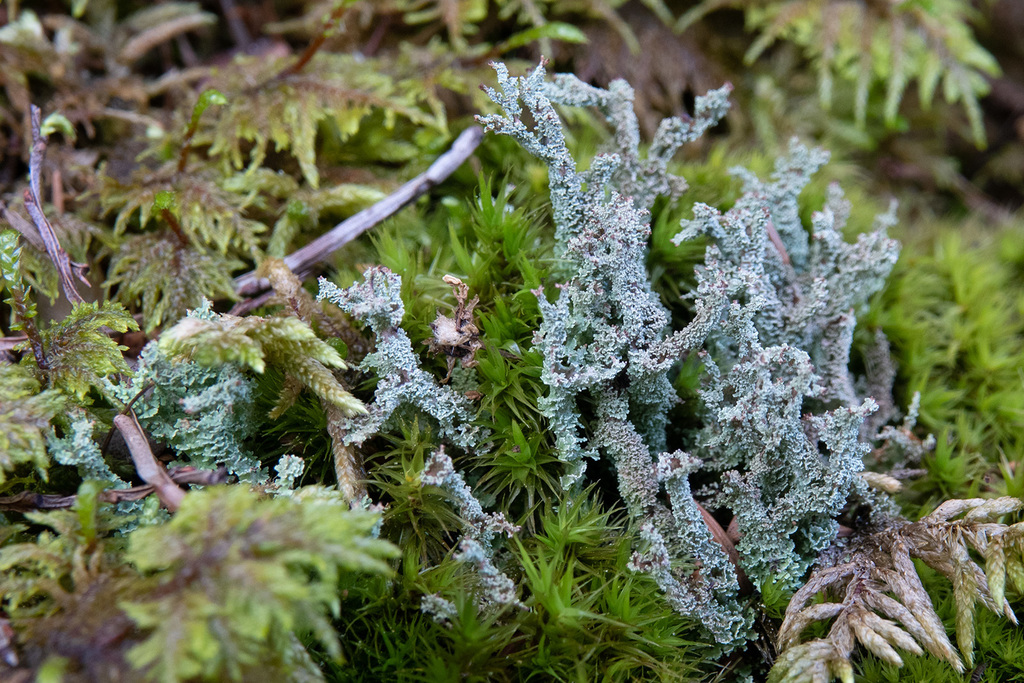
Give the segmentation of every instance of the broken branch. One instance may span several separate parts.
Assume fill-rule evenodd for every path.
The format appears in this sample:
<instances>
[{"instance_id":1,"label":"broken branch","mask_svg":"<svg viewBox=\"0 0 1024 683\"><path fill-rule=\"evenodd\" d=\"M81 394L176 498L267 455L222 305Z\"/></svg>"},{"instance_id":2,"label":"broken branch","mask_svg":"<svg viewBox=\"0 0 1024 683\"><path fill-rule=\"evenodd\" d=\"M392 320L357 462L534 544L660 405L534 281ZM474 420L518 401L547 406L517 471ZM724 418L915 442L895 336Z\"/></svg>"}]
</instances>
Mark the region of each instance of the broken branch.
<instances>
[{"instance_id":1,"label":"broken branch","mask_svg":"<svg viewBox=\"0 0 1024 683\"><path fill-rule=\"evenodd\" d=\"M121 414L114 417L113 422L121 434L128 448L137 471L143 480L154 487L159 498L166 508L172 512L176 511L184 497L185 492L175 484L166 471L156 460L152 453L147 440L133 412Z\"/></svg>"},{"instance_id":2,"label":"broken branch","mask_svg":"<svg viewBox=\"0 0 1024 683\"><path fill-rule=\"evenodd\" d=\"M284 263L300 278L307 277L318 263L322 262L338 249L365 231L393 215L402 208L446 179L471 155L479 144L483 134L482 129L474 126L461 133L448 151L441 155L426 171L403 185L396 191L370 207L341 222L330 231L284 258ZM270 285L268 279L258 277L255 270L235 278L235 290L241 296L252 296L268 289Z\"/></svg>"},{"instance_id":3,"label":"broken branch","mask_svg":"<svg viewBox=\"0 0 1024 683\"><path fill-rule=\"evenodd\" d=\"M30 491L25 491L12 496L0 497L0 511L11 512L27 512L35 510L59 509L72 507L77 499L77 495L41 494ZM171 469L167 475L177 484L196 484L206 486L225 483L227 477L227 471L222 467L217 470L199 470L189 466ZM99 493L99 500L108 503L130 502L140 500L155 492L156 488L151 483L125 489L105 489Z\"/></svg>"},{"instance_id":4,"label":"broken branch","mask_svg":"<svg viewBox=\"0 0 1024 683\"><path fill-rule=\"evenodd\" d=\"M49 257L57 269L65 296L72 303L83 303L85 299L78 293L74 280L74 276L89 287L90 283L83 275L88 269L87 265L73 262L61 246L52 226L45 216L42 209L41 182L42 167L46 146L46 142L41 133L41 110L33 104L31 110L31 124L33 141L30 156L30 189L25 191L23 196L25 207L36 227Z\"/></svg>"}]
</instances>

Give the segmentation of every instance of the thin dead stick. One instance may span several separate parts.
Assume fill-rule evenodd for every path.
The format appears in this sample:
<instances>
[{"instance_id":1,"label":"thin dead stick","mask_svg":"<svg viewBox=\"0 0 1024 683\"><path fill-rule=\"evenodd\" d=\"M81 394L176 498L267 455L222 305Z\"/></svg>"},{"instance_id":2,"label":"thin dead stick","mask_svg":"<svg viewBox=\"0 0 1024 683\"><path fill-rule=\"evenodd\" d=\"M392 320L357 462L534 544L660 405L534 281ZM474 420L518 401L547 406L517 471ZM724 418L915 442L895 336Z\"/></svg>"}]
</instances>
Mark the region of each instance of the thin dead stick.
<instances>
[{"instance_id":1,"label":"thin dead stick","mask_svg":"<svg viewBox=\"0 0 1024 683\"><path fill-rule=\"evenodd\" d=\"M221 10L228 26L229 32L236 45L244 50L252 43L252 38L245 24L242 20L240 11L233 0L220 0Z\"/></svg>"},{"instance_id":2,"label":"thin dead stick","mask_svg":"<svg viewBox=\"0 0 1024 683\"><path fill-rule=\"evenodd\" d=\"M166 508L172 512L176 511L184 497L185 492L175 484L166 471L156 460L152 453L147 440L133 412L115 416L113 420L114 424L120 432L128 448L137 471L143 480L154 487L159 498Z\"/></svg>"},{"instance_id":3,"label":"thin dead stick","mask_svg":"<svg viewBox=\"0 0 1024 683\"><path fill-rule=\"evenodd\" d=\"M398 212L402 208L446 179L472 154L482 139L483 131L478 127L472 127L460 134L448 151L443 154L423 173L401 186L398 190L375 204L340 223L330 231L284 258L284 263L300 278L307 277L318 263L323 262L335 251L367 230ZM251 296L268 289L270 285L268 279L256 277L254 270L235 279L235 290L241 296Z\"/></svg>"},{"instance_id":4,"label":"thin dead stick","mask_svg":"<svg viewBox=\"0 0 1024 683\"><path fill-rule=\"evenodd\" d=\"M791 266L791 261L788 252L779 234L772 221L768 220L766 227L767 233L769 239L779 254L782 261L785 266Z\"/></svg>"},{"instance_id":5,"label":"thin dead stick","mask_svg":"<svg viewBox=\"0 0 1024 683\"><path fill-rule=\"evenodd\" d=\"M12 496L0 497L0 511L11 512L27 512L35 510L67 508L73 506L77 499L76 495L41 494L26 491ZM167 475L177 484L197 484L206 486L225 483L228 473L223 467L217 470L200 470L187 466L170 470ZM156 489L153 485L147 484L125 489L106 489L100 492L98 497L101 501L109 503L129 502L140 500L154 493Z\"/></svg>"},{"instance_id":6,"label":"thin dead stick","mask_svg":"<svg viewBox=\"0 0 1024 683\"><path fill-rule=\"evenodd\" d=\"M42 211L41 178L43 161L46 148L46 142L41 133L41 109L31 104L31 125L33 142L30 155L30 190L26 190L23 196L25 207L36 227L49 257L57 269L65 295L71 303L83 303L84 299L78 292L74 280L74 276L89 287L90 283L83 275L88 269L87 265L72 262L67 253L61 246L54 230Z\"/></svg>"}]
</instances>

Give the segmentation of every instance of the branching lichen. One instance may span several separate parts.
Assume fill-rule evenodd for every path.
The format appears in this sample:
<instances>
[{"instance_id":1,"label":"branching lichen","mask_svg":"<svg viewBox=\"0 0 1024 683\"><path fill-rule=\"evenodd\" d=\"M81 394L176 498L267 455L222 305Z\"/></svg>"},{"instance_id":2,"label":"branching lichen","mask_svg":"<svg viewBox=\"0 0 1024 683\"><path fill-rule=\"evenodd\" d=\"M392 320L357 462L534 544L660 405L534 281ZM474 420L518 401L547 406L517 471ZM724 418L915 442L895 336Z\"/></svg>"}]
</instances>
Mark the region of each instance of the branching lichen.
<instances>
[{"instance_id":1,"label":"branching lichen","mask_svg":"<svg viewBox=\"0 0 1024 683\"><path fill-rule=\"evenodd\" d=\"M400 297L400 278L386 268L376 267L365 271L364 282L343 290L321 277L319 299L325 299L337 305L371 328L377 340L377 350L365 357L359 369L374 371L378 377L375 399L367 408L368 414L353 416L347 425L346 443L357 445L381 431L395 413L404 406L412 406L433 417L438 423L440 436L466 450L472 450L483 436L480 428L471 424L473 417L469 401L449 387L441 385L420 366L408 335L400 326L405 307Z\"/></svg>"},{"instance_id":2,"label":"branching lichen","mask_svg":"<svg viewBox=\"0 0 1024 683\"><path fill-rule=\"evenodd\" d=\"M892 214L881 217L876 230L847 245L840 232L850 211L837 187L830 190L825 208L814 216L809 236L799 217L797 196L828 155L794 143L767 183L740 168L745 192L726 215L699 203L676 241L706 235L712 240L697 274L695 316L684 329L669 334L667 313L652 291L645 268L650 205L658 195L676 196L686 185L665 170L673 151L714 124L725 112L728 87L698 99L695 121L666 120L645 159L641 154L631 90L622 82L602 91L565 75L546 85L542 66L523 78L511 78L503 65L496 65L500 90L487 90L505 114L480 118L491 129L515 138L525 149L547 163L559 252L568 276L553 304L538 290L543 321L534 341L544 355L544 380L550 391L541 401L568 471L562 482L570 494L582 479L586 458L606 457L617 470L619 491L628 513L642 521L642 547L631 566L650 572L678 610L697 619L722 645L739 645L748 635L752 617L739 604L737 577L725 549L713 541L686 479L696 469L714 476L696 496L712 507L733 512L738 534L739 568L757 585L771 577L795 588L814 559L836 537L838 516L852 494L866 492L862 459L870 446L860 440L861 425L877 404L857 393L848 365L856 313L883 283L896 258L897 244L884 235ZM702 393L704 426L691 453L664 453L667 412L677 400L666 374L675 361L697 352L707 371ZM577 171L552 102L599 107L613 129L616 154L599 154L585 173ZM586 425L578 403L584 393L593 401L592 416ZM682 558L699 565L699 572L687 573L677 568ZM528 128L524 107L535 124Z\"/></svg>"},{"instance_id":3,"label":"branching lichen","mask_svg":"<svg viewBox=\"0 0 1024 683\"><path fill-rule=\"evenodd\" d=\"M569 495L581 483L587 458L607 457L618 471L619 491L631 516L649 521L643 536L650 549L635 559L634 566L652 571L679 611L696 618L722 644L742 643L751 622L736 600L738 589L734 572L722 571L721 550L713 545L700 517L682 512L677 518L660 500L654 455L665 449L665 428L668 410L677 400L665 370L685 353L697 350L728 304L723 288L704 282L705 297L695 319L682 331L667 339L668 314L653 291L645 269L650 208L638 205L623 192L651 201L658 193L684 187L665 173L664 164L681 142L712 124L725 113L727 88L714 92L698 102L698 119L692 124L668 120L653 157L640 161L636 118L630 106L631 90L622 82L603 92L566 77L547 87L542 65L525 77L511 78L503 64L495 65L500 90L487 91L506 114L480 118L488 128L515 138L525 149L548 164L558 252L565 262L568 278L552 304L541 290L537 291L543 321L534 342L545 358L542 377L550 392L540 400L568 473L561 480ZM587 172L581 173L567 147L553 100L602 106L613 127L620 155L597 155ZM671 558L685 557L717 569L714 581L708 575L692 580L671 567ZM595 398L593 437L587 438L577 402L584 392ZM536 124L532 130L523 122L523 105ZM692 507L692 499L678 504Z\"/></svg>"},{"instance_id":4,"label":"branching lichen","mask_svg":"<svg viewBox=\"0 0 1024 683\"><path fill-rule=\"evenodd\" d=\"M481 504L473 494L460 472L456 471L450 457L446 455L443 446L432 454L425 467L420 481L424 485L437 486L445 490L454 501L466 526L465 532L455 559L473 566L479 578L482 604L523 605L516 597L515 583L493 564L493 546L496 535L503 534L510 538L520 530L520 526L510 524L503 513L485 513Z\"/></svg>"}]
</instances>

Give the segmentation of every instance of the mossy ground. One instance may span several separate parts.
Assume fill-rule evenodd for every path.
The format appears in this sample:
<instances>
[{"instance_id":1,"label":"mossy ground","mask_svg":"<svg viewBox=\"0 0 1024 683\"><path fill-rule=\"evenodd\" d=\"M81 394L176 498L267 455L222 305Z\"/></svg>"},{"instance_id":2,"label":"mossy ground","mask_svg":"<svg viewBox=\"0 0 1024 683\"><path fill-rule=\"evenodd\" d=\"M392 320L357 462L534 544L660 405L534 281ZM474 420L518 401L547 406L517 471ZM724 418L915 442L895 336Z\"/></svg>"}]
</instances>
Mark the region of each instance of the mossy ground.
<instances>
[{"instance_id":1,"label":"mossy ground","mask_svg":"<svg viewBox=\"0 0 1024 683\"><path fill-rule=\"evenodd\" d=\"M444 491L418 484L424 463L440 440L428 420L409 412L362 448L370 498L385 504L379 535L401 549L397 558L372 543L367 519L356 515L325 526L280 502L235 499L221 504L242 519L202 534L183 520L173 530L152 504L130 511L149 530L132 552L86 483L73 514L4 512L5 618L19 627L14 647L31 673L66 671L68 680L100 679L128 663L173 680L246 678L260 669L345 681L408 680L758 680L768 671L786 595L772 595L750 647L725 658L667 605L653 579L627 570L635 536L608 465L596 464L576 505L564 504L553 440L539 407L542 359L531 346L541 318L534 290L555 291L558 272L545 168L506 139L489 135L471 160L428 194L331 257L327 273L342 287L357 281L366 265L381 264L402 275L403 322L423 367L441 379L447 360L427 352L431 321L457 303L442 276L457 275L481 301L474 311L483 344L472 370L456 369L451 386L474 391L475 422L492 434L479 454L450 453L481 502L525 529L495 549L528 606L478 612L474 575L454 560L460 521ZM48 463L46 439L71 435L72 420L89 418L99 447L119 406L104 384L128 368L101 325L126 331L135 319L152 339L208 296L225 312L236 300L231 279L268 256L283 256L421 172L488 103L476 87L492 78L484 63L507 47L521 70L553 42L565 71L607 59L579 37L610 28L627 42L651 20L641 5L683 13L671 3L635 3L609 15L596 3L543 3L547 28L532 26L528 2L351 3L345 22L299 71L288 72L323 31L330 3L292 2L239 8L250 45L237 36L220 4L168 3L148 14L140 3L71 3L7 4L0 49L8 67L0 77L0 196L21 219L28 164L28 102L65 117L67 135L52 135L43 178L63 249L93 268L92 294L122 303L64 317L58 276L42 249L23 245L18 282L5 270L4 334L36 324L58 372L41 372L31 350L0 350L0 408L1 493L74 494L82 478L73 466ZM849 232L866 231L891 194L901 198L904 251L888 285L858 324L853 362L880 328L893 344L896 406L922 395L917 435L935 434L939 444L897 500L912 519L950 498L1024 496L1024 191L1019 172L1021 112L1006 102L1005 87L1022 88L1013 50L982 25L976 35L1007 70L1001 88L978 104L989 150L974 148L980 120L953 97L925 110L910 90L894 118L884 82L870 83L864 111L836 96L831 112L818 106L815 64L791 44L781 43L751 66L741 66L742 17L725 14L679 38L736 89L737 110L702 143L682 151L674 170L691 184L680 201L655 204L648 272L677 329L693 316L687 299L704 246L669 242L698 200L726 210L741 192L727 169L740 164L764 177L791 132L825 141L836 155L800 198L803 221L822 206L829 181L841 181L854 206ZM287 452L306 459L300 485L335 485L335 455L321 396L305 390L277 421L264 418L285 391L287 364L252 378L255 423L240 446L269 472ZM166 654L168 595L189 599L199 612L214 603L170 560L158 567L133 561L161 527L180 544L189 576L230 583L211 556L189 557L186 547L243 553L245 576L266 579L215 621L224 631ZM979 610L975 681L1022 680L1024 645L1020 628ZM672 381L683 401L671 414L670 445L687 448L697 425L700 364L691 359L672 368ZM858 681L960 680L946 664L911 656L899 671L866 655L858 661ZM640 112L670 114L692 102L692 80L665 112L657 110L667 87L655 70L637 87ZM572 150L585 159L600 149L607 132L601 121L583 113L572 120ZM148 631L108 647L96 620L125 620L130 611ZM954 611L948 583L922 568L930 594L951 629ZM268 525L277 530L266 556L231 545L238 533L260 534ZM455 618L439 624L419 609L424 596L437 594L455 604ZM136 602L126 611L89 613L90 599L113 592ZM374 381L351 370L336 375L356 398L371 400ZM370 349L362 330L355 330L343 356L356 362ZM80 629L87 637L51 638L30 623L43 616L59 635ZM111 469L131 479L128 459L103 450ZM1009 22L1004 1L981 10L991 23ZM284 589L302 598L302 614L288 609ZM288 635L293 629L312 654L312 666ZM330 557L316 554L321 533L332 540ZM672 38L659 29L645 53ZM272 524L295 520L295 536ZM1019 614L1024 596L1008 594ZM265 655L254 643L273 641Z\"/></svg>"}]
</instances>

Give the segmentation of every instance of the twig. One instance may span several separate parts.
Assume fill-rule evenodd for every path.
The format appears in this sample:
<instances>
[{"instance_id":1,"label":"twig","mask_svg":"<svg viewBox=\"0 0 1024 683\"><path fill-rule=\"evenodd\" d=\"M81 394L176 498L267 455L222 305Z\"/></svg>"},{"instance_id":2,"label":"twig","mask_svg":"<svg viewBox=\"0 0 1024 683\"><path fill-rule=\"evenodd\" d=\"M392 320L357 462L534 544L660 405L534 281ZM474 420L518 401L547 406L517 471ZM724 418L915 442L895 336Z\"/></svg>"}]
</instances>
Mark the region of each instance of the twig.
<instances>
[{"instance_id":1,"label":"twig","mask_svg":"<svg viewBox=\"0 0 1024 683\"><path fill-rule=\"evenodd\" d=\"M206 13L195 13L168 20L152 28L146 30L129 40L122 48L117 56L117 60L123 64L127 64L138 60L154 47L180 34L201 28L214 23L215 19Z\"/></svg>"},{"instance_id":2,"label":"twig","mask_svg":"<svg viewBox=\"0 0 1024 683\"><path fill-rule=\"evenodd\" d=\"M144 395L155 387L155 382L149 382L141 389L135 395L124 407L119 413L124 415L131 411L135 403ZM105 457L111 443L114 431L114 426L107 433L101 448L101 454Z\"/></svg>"},{"instance_id":3,"label":"twig","mask_svg":"<svg viewBox=\"0 0 1024 683\"><path fill-rule=\"evenodd\" d=\"M10 210L6 204L0 201L0 213L5 221L29 243L35 248L40 251L46 251L46 245L39 233L38 229L32 223L25 219L18 213Z\"/></svg>"},{"instance_id":4,"label":"twig","mask_svg":"<svg viewBox=\"0 0 1024 683\"><path fill-rule=\"evenodd\" d=\"M10 512L25 512L44 509L58 509L71 507L77 499L77 495L42 494L26 491L12 496L0 497L0 510ZM189 466L172 469L168 474L171 480L177 484L215 485L224 483L227 478L226 469L222 467L217 470L199 470ZM110 503L129 502L143 499L153 493L156 489L151 483L126 489L105 489L99 493L99 501Z\"/></svg>"},{"instance_id":5,"label":"twig","mask_svg":"<svg viewBox=\"0 0 1024 683\"><path fill-rule=\"evenodd\" d=\"M285 265L301 278L308 276L317 264L324 261L335 251L367 230L393 215L402 208L446 179L472 154L481 141L483 133L482 129L474 126L461 133L448 151L443 154L423 173L403 185L396 191L375 204L341 222L330 231L284 258ZM251 296L270 288L269 280L255 276L255 270L235 278L235 290L241 296Z\"/></svg>"},{"instance_id":6,"label":"twig","mask_svg":"<svg viewBox=\"0 0 1024 683\"><path fill-rule=\"evenodd\" d=\"M41 134L41 110L33 104L31 110L31 125L33 142L30 155L30 189L25 191L23 196L26 209L34 222L49 257L57 269L65 296L72 303L83 303L85 299L78 293L74 280L73 274L87 286L91 286L84 274L88 269L87 265L72 262L61 246L54 230L42 211L41 179L43 160L47 143Z\"/></svg>"},{"instance_id":7,"label":"twig","mask_svg":"<svg viewBox=\"0 0 1024 683\"><path fill-rule=\"evenodd\" d=\"M779 255L782 261L785 266L790 266L791 262L790 257L783 242L772 221L770 219L766 225L767 236Z\"/></svg>"},{"instance_id":8,"label":"twig","mask_svg":"<svg viewBox=\"0 0 1024 683\"><path fill-rule=\"evenodd\" d=\"M245 299L235 304L229 311L229 315L238 316L243 316L255 309L268 304L273 299L276 294L273 290L269 290L254 297Z\"/></svg>"},{"instance_id":9,"label":"twig","mask_svg":"<svg viewBox=\"0 0 1024 683\"><path fill-rule=\"evenodd\" d=\"M143 480L154 487L159 498L166 508L172 512L177 510L186 493L168 476L166 471L155 459L140 425L133 413L116 415L113 420L114 424L120 432L128 448L137 471Z\"/></svg>"},{"instance_id":10,"label":"twig","mask_svg":"<svg viewBox=\"0 0 1024 683\"><path fill-rule=\"evenodd\" d=\"M4 613L0 613L4 615L0 619L0 659L9 667L13 668L19 666L19 661L15 647L16 637L9 620Z\"/></svg>"}]
</instances>

